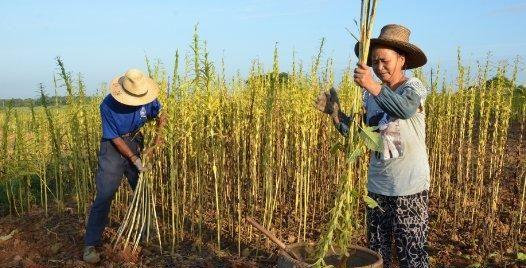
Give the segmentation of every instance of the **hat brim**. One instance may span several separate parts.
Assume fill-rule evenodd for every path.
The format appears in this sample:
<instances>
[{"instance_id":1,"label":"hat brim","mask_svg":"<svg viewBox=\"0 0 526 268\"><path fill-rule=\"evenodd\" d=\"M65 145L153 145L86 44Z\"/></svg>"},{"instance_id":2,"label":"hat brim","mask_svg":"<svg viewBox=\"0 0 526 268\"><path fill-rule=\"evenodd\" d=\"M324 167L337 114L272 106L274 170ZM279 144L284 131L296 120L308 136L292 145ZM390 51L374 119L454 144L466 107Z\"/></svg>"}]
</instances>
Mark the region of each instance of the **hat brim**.
<instances>
[{"instance_id":1,"label":"hat brim","mask_svg":"<svg viewBox=\"0 0 526 268\"><path fill-rule=\"evenodd\" d=\"M140 106L151 102L155 100L158 96L160 91L158 86L153 79L147 77L147 93L142 96L134 96L130 94L123 88L123 84L124 76L118 76L113 79L110 83L110 94L120 103L131 106Z\"/></svg>"},{"instance_id":2,"label":"hat brim","mask_svg":"<svg viewBox=\"0 0 526 268\"><path fill-rule=\"evenodd\" d=\"M424 52L419 48L413 44L397 40L386 39L374 38L370 39L370 49L369 56L367 62L367 66L372 66L371 57L371 52L372 48L377 45L381 45L393 48L402 52L405 54L406 62L404 69L412 69L420 67L427 63L427 58ZM354 50L357 57L359 54L359 42L356 42Z\"/></svg>"}]
</instances>

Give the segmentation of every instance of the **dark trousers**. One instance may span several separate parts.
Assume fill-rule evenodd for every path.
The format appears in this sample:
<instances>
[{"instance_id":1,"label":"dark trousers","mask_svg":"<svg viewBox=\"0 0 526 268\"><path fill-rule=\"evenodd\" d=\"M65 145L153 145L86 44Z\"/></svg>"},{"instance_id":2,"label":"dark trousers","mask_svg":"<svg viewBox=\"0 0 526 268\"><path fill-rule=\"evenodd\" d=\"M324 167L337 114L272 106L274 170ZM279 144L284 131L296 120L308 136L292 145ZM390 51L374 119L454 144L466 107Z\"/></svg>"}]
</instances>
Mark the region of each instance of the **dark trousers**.
<instances>
[{"instance_id":1,"label":"dark trousers","mask_svg":"<svg viewBox=\"0 0 526 268\"><path fill-rule=\"evenodd\" d=\"M137 168L127 159L118 152L114 144L110 141L101 141L98 159L98 169L96 177L96 196L91 208L86 228L86 232L84 240L86 246L97 246L101 244L101 239L104 229L108 223L108 219L111 203L121 183L123 176L126 176L129 184L134 191L135 189L139 175ZM142 137L138 136L133 138L129 137L122 137L127 144L134 153L139 156L142 146Z\"/></svg>"},{"instance_id":2,"label":"dark trousers","mask_svg":"<svg viewBox=\"0 0 526 268\"><path fill-rule=\"evenodd\" d=\"M428 255L425 247L427 242L428 224L428 191L424 191L419 193L407 196L386 196L373 193L369 193L370 197L377 201L379 207L372 209L367 207L367 219L369 248L374 251L378 252L382 256L384 263L384 267L389 268L392 264L392 257L391 250L394 239L396 249L396 253L399 263L399 267L404 268L408 267L425 268L429 267L428 260Z\"/></svg>"}]
</instances>

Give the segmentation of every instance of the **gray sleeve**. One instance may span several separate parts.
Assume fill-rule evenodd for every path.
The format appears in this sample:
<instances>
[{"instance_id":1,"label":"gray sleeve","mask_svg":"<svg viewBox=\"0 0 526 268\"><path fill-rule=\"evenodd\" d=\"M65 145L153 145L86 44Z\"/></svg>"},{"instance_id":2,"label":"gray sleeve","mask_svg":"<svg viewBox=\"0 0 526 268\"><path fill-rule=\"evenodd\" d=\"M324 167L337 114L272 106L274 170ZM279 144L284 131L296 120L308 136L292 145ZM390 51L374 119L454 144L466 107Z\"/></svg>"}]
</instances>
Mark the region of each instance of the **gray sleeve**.
<instances>
[{"instance_id":1,"label":"gray sleeve","mask_svg":"<svg viewBox=\"0 0 526 268\"><path fill-rule=\"evenodd\" d=\"M408 119L414 115L425 97L425 88L419 80L411 81L405 85L402 89L402 93L398 94L391 90L387 86L383 86L379 95L374 97L374 99L380 107L385 112L390 116L402 119Z\"/></svg>"}]
</instances>

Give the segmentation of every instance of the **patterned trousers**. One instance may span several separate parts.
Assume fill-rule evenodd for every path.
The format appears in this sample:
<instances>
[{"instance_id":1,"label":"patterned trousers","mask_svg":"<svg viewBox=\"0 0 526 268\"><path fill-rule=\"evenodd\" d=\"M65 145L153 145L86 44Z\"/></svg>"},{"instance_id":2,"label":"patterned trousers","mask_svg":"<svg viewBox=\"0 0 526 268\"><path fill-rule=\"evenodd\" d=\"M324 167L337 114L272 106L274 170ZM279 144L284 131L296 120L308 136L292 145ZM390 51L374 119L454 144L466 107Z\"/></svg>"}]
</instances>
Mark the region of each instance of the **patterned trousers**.
<instances>
[{"instance_id":1,"label":"patterned trousers","mask_svg":"<svg viewBox=\"0 0 526 268\"><path fill-rule=\"evenodd\" d=\"M385 196L369 192L370 197L377 201L379 207L373 209L367 208L367 219L369 248L374 251L378 252L382 257L384 262L384 267L389 268L392 264L392 245L394 240L399 267L404 268L408 267L425 268L429 267L428 260L428 255L425 248L427 242L428 224L428 190L416 194L405 196Z\"/></svg>"}]
</instances>

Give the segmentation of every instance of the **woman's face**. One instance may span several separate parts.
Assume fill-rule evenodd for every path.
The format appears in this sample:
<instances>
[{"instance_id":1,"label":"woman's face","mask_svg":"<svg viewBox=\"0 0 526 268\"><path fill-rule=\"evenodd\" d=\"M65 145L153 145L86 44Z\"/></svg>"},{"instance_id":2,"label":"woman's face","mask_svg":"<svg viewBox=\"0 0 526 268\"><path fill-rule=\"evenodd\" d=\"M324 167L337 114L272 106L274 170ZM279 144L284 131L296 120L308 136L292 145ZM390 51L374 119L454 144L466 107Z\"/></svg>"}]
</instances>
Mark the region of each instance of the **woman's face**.
<instances>
[{"instance_id":1,"label":"woman's face","mask_svg":"<svg viewBox=\"0 0 526 268\"><path fill-rule=\"evenodd\" d=\"M385 83L396 82L395 79L400 79L403 77L403 73L402 69L404 65L405 61L405 57L396 52L396 51L386 47L375 47L372 51L372 55L371 55L373 71L381 81Z\"/></svg>"}]
</instances>

